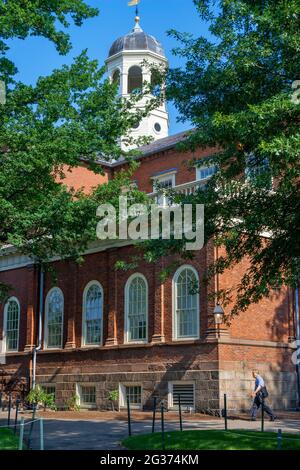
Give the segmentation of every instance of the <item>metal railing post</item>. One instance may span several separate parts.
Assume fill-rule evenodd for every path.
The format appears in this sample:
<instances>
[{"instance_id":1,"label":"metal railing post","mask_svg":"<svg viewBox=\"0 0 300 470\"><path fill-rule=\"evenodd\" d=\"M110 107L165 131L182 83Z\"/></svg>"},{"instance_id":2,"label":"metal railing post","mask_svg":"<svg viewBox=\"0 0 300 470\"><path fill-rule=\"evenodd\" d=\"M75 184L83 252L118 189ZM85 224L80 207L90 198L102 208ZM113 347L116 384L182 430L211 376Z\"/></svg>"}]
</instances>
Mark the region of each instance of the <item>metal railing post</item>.
<instances>
[{"instance_id":1,"label":"metal railing post","mask_svg":"<svg viewBox=\"0 0 300 470\"><path fill-rule=\"evenodd\" d=\"M40 426L40 450L44 450L44 427L43 418L40 418L39 422Z\"/></svg>"},{"instance_id":2,"label":"metal railing post","mask_svg":"<svg viewBox=\"0 0 300 470\"><path fill-rule=\"evenodd\" d=\"M155 425L156 411L157 401L157 397L154 397L153 411L152 426L152 433L154 433L155 429Z\"/></svg>"},{"instance_id":3,"label":"metal railing post","mask_svg":"<svg viewBox=\"0 0 300 470\"><path fill-rule=\"evenodd\" d=\"M229 430L228 429L228 425L227 410L227 396L228 395L224 394L224 415L225 431Z\"/></svg>"},{"instance_id":4,"label":"metal railing post","mask_svg":"<svg viewBox=\"0 0 300 470\"><path fill-rule=\"evenodd\" d=\"M16 435L16 431L18 419L18 413L19 409L20 401L18 398L16 401L16 406L15 419L14 428L14 432Z\"/></svg>"},{"instance_id":5,"label":"metal railing post","mask_svg":"<svg viewBox=\"0 0 300 470\"><path fill-rule=\"evenodd\" d=\"M162 450L165 450L165 440L164 423L164 405L165 404L161 403L161 425L162 441Z\"/></svg>"},{"instance_id":6,"label":"metal railing post","mask_svg":"<svg viewBox=\"0 0 300 470\"><path fill-rule=\"evenodd\" d=\"M178 398L179 412L180 429L180 431L183 431L182 416L181 401L181 397L179 394Z\"/></svg>"},{"instance_id":7,"label":"metal railing post","mask_svg":"<svg viewBox=\"0 0 300 470\"><path fill-rule=\"evenodd\" d=\"M8 410L8 416L7 423L8 427L10 426L11 410L11 400L12 402L11 392L9 395Z\"/></svg>"},{"instance_id":8,"label":"metal railing post","mask_svg":"<svg viewBox=\"0 0 300 470\"><path fill-rule=\"evenodd\" d=\"M131 428L131 419L130 408L130 404L129 397L127 397L127 406L128 422L128 435L130 436L132 435Z\"/></svg>"},{"instance_id":9,"label":"metal railing post","mask_svg":"<svg viewBox=\"0 0 300 470\"><path fill-rule=\"evenodd\" d=\"M21 417L20 430L19 441L19 445L18 450L22 450L23 449L23 445L24 429L24 419L25 418Z\"/></svg>"},{"instance_id":10,"label":"metal railing post","mask_svg":"<svg viewBox=\"0 0 300 470\"><path fill-rule=\"evenodd\" d=\"M261 432L264 432L264 397L262 397L262 401L261 405L262 409L261 416Z\"/></svg>"}]
</instances>

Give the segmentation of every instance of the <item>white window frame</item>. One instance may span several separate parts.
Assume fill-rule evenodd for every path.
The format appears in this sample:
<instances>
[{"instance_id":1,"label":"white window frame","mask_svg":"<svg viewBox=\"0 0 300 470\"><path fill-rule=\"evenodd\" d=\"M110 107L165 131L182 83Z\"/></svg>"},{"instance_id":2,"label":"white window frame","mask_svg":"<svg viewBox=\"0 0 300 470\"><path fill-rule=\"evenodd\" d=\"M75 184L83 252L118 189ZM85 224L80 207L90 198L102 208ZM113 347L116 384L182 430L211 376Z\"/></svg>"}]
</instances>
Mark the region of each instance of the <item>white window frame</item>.
<instances>
[{"instance_id":1,"label":"white window frame","mask_svg":"<svg viewBox=\"0 0 300 470\"><path fill-rule=\"evenodd\" d=\"M51 350L61 349L63 348L64 328L64 295L62 290L58 287L52 287L47 294L45 302L45 309L44 330L44 349ZM48 324L49 304L49 300L52 293L55 289L59 291L62 297L63 305L62 310L62 327L61 338L61 342L59 346L48 346Z\"/></svg>"},{"instance_id":2,"label":"white window frame","mask_svg":"<svg viewBox=\"0 0 300 470\"><path fill-rule=\"evenodd\" d=\"M148 323L149 307L148 309L149 302L148 298L149 294L148 282L146 278L143 274L139 273L135 273L129 277L125 285L125 312L124 318L125 316L124 335L124 343L129 344L144 344L148 343ZM143 340L129 340L129 323L128 319L129 309L129 288L132 281L138 277L144 280L146 287L146 338Z\"/></svg>"},{"instance_id":3,"label":"white window frame","mask_svg":"<svg viewBox=\"0 0 300 470\"><path fill-rule=\"evenodd\" d=\"M251 168L250 162L252 158L255 158L254 154L250 154L246 157L245 178L245 182L249 184L255 180L255 178L261 176L264 172L260 172L262 168L266 168L265 169L269 168L270 178L270 190L273 186L273 178L269 162L269 160L266 156L264 160L267 161L267 164L255 165L254 164ZM256 175L255 172L259 172ZM266 174L268 172L266 171L265 171Z\"/></svg>"},{"instance_id":4,"label":"white window frame","mask_svg":"<svg viewBox=\"0 0 300 470\"><path fill-rule=\"evenodd\" d=\"M9 298L8 298L5 304L4 310L3 325L3 338L2 347L3 351L7 352L8 353L18 352L19 351L19 347L20 327L20 303L18 299L14 296L13 296ZM18 331L17 348L15 349L7 349L7 319L9 302L13 302L12 301L16 302L18 306Z\"/></svg>"},{"instance_id":5,"label":"white window frame","mask_svg":"<svg viewBox=\"0 0 300 470\"><path fill-rule=\"evenodd\" d=\"M139 405L134 405L130 404L130 408L133 409L137 409L139 410L143 408L143 387L141 383L135 382L127 382L123 383L119 383L119 408L122 409L126 408L127 406L126 391L126 387L140 387L141 389L141 404Z\"/></svg>"},{"instance_id":6,"label":"white window frame","mask_svg":"<svg viewBox=\"0 0 300 470\"><path fill-rule=\"evenodd\" d=\"M76 394L80 408L87 409L96 409L97 407L97 387L95 383L77 383L76 386ZM87 404L82 402L82 387L94 387L95 389L95 403Z\"/></svg>"},{"instance_id":7,"label":"white window frame","mask_svg":"<svg viewBox=\"0 0 300 470\"><path fill-rule=\"evenodd\" d=\"M205 181L210 179L213 175L211 175L205 178L200 178L200 174L199 174L201 170L208 168L214 167L216 168L216 172L212 174L215 174L218 170L218 165L214 164L211 165L207 164L202 164L198 166L196 166L196 181Z\"/></svg>"},{"instance_id":8,"label":"white window frame","mask_svg":"<svg viewBox=\"0 0 300 470\"><path fill-rule=\"evenodd\" d=\"M93 280L92 279L85 287L83 294L82 317L82 330L81 345L86 348L91 348L96 347L103 346L103 325L104 311L103 313L104 305L104 293L103 288L99 281ZM89 290L93 285L97 285L100 288L101 292L101 308L102 312L101 325L101 333L100 343L91 344L87 343L86 342L86 297Z\"/></svg>"},{"instance_id":9,"label":"white window frame","mask_svg":"<svg viewBox=\"0 0 300 470\"><path fill-rule=\"evenodd\" d=\"M172 409L176 409L178 408L174 406L173 399L173 385L192 385L193 387L193 393L194 403L192 409L193 410L195 410L195 382L191 381L185 381L181 380L183 381L174 381L168 382L168 409L174 410ZM182 411L184 411L183 409L182 407Z\"/></svg>"},{"instance_id":10,"label":"white window frame","mask_svg":"<svg viewBox=\"0 0 300 470\"><path fill-rule=\"evenodd\" d=\"M196 278L200 287L199 280L199 276L197 271L192 265L186 264L179 267L175 273L172 280L172 337L173 341L186 341L195 340L199 339L200 335L200 297L199 292L195 294L196 296L197 306L196 306L198 314L197 317L197 333L195 336L191 336L182 338L178 337L177 326L176 310L177 302L177 282L178 278L182 271L186 269L193 271L196 277Z\"/></svg>"},{"instance_id":11,"label":"white window frame","mask_svg":"<svg viewBox=\"0 0 300 470\"><path fill-rule=\"evenodd\" d=\"M165 181L172 180L172 187L173 189L176 185L176 176L177 170L171 170L173 171L163 173L163 174L150 177L153 181L153 193L158 193L156 199L157 204L158 204L166 208L169 204L168 196L164 193L159 193L157 186Z\"/></svg>"}]
</instances>

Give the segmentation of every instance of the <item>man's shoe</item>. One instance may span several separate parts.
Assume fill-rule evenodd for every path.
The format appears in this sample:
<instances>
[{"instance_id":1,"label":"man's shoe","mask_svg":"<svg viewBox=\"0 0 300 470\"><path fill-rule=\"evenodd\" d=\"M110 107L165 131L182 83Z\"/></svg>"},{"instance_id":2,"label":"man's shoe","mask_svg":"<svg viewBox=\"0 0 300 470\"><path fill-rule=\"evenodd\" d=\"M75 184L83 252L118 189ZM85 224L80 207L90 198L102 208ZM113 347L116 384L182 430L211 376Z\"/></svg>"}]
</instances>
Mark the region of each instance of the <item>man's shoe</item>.
<instances>
[{"instance_id":1,"label":"man's shoe","mask_svg":"<svg viewBox=\"0 0 300 470\"><path fill-rule=\"evenodd\" d=\"M256 418L251 418L251 421L256 421Z\"/></svg>"},{"instance_id":2,"label":"man's shoe","mask_svg":"<svg viewBox=\"0 0 300 470\"><path fill-rule=\"evenodd\" d=\"M271 422L274 422L277 418L277 416L272 416L270 419Z\"/></svg>"}]
</instances>

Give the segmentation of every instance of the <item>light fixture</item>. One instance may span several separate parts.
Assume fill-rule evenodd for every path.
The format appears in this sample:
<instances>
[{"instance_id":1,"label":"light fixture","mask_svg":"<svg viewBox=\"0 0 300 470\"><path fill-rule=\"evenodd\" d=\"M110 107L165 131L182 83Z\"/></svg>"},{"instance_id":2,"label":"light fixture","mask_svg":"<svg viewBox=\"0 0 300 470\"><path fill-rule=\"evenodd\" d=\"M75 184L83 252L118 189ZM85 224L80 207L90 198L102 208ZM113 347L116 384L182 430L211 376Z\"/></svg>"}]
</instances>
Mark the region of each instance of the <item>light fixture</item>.
<instances>
[{"instance_id":1,"label":"light fixture","mask_svg":"<svg viewBox=\"0 0 300 470\"><path fill-rule=\"evenodd\" d=\"M214 313L215 324L218 325L222 324L223 323L224 315L224 311L222 307L219 303L217 303L214 309L213 315Z\"/></svg>"}]
</instances>

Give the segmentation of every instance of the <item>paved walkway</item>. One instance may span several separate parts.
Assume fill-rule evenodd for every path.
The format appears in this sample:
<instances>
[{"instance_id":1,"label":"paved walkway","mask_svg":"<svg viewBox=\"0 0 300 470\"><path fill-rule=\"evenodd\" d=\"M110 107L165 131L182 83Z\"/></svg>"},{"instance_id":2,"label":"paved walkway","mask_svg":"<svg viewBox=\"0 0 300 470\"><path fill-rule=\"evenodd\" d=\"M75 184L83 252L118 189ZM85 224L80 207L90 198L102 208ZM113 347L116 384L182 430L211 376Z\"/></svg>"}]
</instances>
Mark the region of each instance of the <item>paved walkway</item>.
<instances>
[{"instance_id":1,"label":"paved walkway","mask_svg":"<svg viewBox=\"0 0 300 470\"><path fill-rule=\"evenodd\" d=\"M127 435L127 422L114 420L108 421L78 420L44 419L45 447L46 450L104 450L121 449L120 443ZM300 416L298 418L279 420L272 424L266 420L265 425L265 431L276 431L280 428L284 432L289 432L300 433ZM223 420L218 419L214 420L184 421L184 429L223 429L224 425ZM228 425L230 429L243 429L260 430L260 421L254 422L242 420L229 420ZM151 421L133 421L132 426L132 434L138 434L151 432ZM39 438L38 425L33 432L32 448L38 448ZM179 429L179 424L169 420L166 424L166 431ZM4 414L0 414L0 425L7 424L4 419ZM160 423L157 422L156 430L160 432Z\"/></svg>"}]
</instances>

